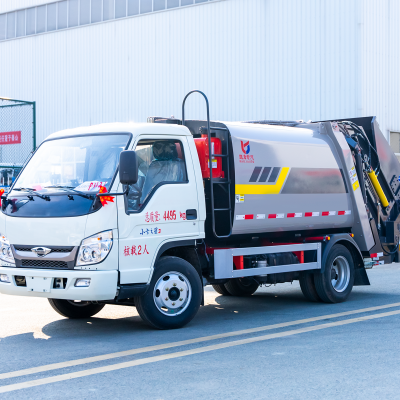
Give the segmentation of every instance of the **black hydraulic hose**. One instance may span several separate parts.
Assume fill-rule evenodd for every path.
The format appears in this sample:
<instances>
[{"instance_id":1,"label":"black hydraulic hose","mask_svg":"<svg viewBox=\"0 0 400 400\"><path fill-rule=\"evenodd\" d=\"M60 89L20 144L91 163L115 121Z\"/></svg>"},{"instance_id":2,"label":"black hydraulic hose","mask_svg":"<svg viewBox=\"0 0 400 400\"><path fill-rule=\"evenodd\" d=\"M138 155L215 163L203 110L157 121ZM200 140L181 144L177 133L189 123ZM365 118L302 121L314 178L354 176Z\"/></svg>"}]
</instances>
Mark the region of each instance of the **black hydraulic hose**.
<instances>
[{"instance_id":1,"label":"black hydraulic hose","mask_svg":"<svg viewBox=\"0 0 400 400\"><path fill-rule=\"evenodd\" d=\"M365 141L366 141L369 148L369 158L371 161L371 149L373 150L377 158L378 162L377 168L375 169L375 173L378 174L380 170L380 163L378 154L375 148L371 145L366 137L358 133L356 135L360 137Z\"/></svg>"},{"instance_id":2,"label":"black hydraulic hose","mask_svg":"<svg viewBox=\"0 0 400 400\"><path fill-rule=\"evenodd\" d=\"M375 152L377 154L375 150L370 143L367 137L365 137L362 131L354 124L350 121L341 121L342 123L339 127L340 131L346 136L346 135L353 139L354 140L360 145L360 143L357 137L361 137L366 143L368 147L368 156L370 161L371 159L371 147ZM347 129L345 124L352 126L352 127L355 132L352 136L349 132ZM361 145L360 148L362 149ZM356 137L353 136L355 135Z\"/></svg>"},{"instance_id":3,"label":"black hydraulic hose","mask_svg":"<svg viewBox=\"0 0 400 400\"><path fill-rule=\"evenodd\" d=\"M356 170L359 181L362 194L365 205L367 203L365 186L364 177L362 166L362 164L361 153L358 151L355 152Z\"/></svg>"},{"instance_id":4,"label":"black hydraulic hose","mask_svg":"<svg viewBox=\"0 0 400 400\"><path fill-rule=\"evenodd\" d=\"M387 255L392 255L396 253L398 250L399 252L400 238L396 246L396 248L392 251L388 251L384 250L383 245L382 243L382 249L386 256Z\"/></svg>"},{"instance_id":5,"label":"black hydraulic hose","mask_svg":"<svg viewBox=\"0 0 400 400\"><path fill-rule=\"evenodd\" d=\"M369 147L369 153L370 163L371 161L371 149L373 150L377 157L377 167L375 171L376 174L378 174L380 170L380 163L379 156L376 149L373 147L364 131L357 126L356 124L351 121L341 121L349 125L353 128L354 131L358 132L357 135L362 137L365 141L366 140Z\"/></svg>"}]
</instances>

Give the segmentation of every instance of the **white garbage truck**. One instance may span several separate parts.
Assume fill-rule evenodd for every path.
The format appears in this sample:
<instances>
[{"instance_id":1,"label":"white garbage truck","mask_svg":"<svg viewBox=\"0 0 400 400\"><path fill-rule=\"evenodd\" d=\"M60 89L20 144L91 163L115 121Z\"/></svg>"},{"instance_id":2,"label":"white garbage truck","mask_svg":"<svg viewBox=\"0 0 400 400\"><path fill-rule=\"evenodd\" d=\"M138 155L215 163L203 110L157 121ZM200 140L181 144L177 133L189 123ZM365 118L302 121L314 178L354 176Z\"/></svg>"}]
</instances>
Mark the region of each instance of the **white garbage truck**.
<instances>
[{"instance_id":1,"label":"white garbage truck","mask_svg":"<svg viewBox=\"0 0 400 400\"><path fill-rule=\"evenodd\" d=\"M40 145L24 167L8 193L1 196L0 231L0 294L46 298L57 312L68 318L87 318L96 314L107 304L134 306L143 320L158 329L179 328L190 322L204 302L203 287L210 285L223 296L250 296L262 285L298 281L305 297L311 301L333 303L346 301L354 285L370 285L366 270L374 265L399 261L400 219L400 165L382 134L374 117L315 122L281 121L221 122L212 120L185 120L185 102L191 91L182 104L182 119L153 117L146 124L114 123L66 130L52 134Z\"/></svg>"}]
</instances>

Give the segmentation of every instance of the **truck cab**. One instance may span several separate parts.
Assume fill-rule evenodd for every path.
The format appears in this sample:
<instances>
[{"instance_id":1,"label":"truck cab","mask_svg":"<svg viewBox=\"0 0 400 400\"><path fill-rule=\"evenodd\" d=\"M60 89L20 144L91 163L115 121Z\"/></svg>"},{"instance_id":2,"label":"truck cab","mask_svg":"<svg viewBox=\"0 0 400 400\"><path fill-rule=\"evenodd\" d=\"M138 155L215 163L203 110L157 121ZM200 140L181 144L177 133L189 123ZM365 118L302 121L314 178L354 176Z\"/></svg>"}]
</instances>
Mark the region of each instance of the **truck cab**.
<instances>
[{"instance_id":1,"label":"truck cab","mask_svg":"<svg viewBox=\"0 0 400 400\"><path fill-rule=\"evenodd\" d=\"M143 124L105 124L94 127L68 130L50 135L39 147L30 161L22 171L6 198L2 200L0 219L1 246L0 293L27 296L46 297L57 311L68 317L87 316L105 305L96 303L100 301L133 304L134 299L146 291L153 275L153 267L164 252L176 247L184 247L188 258L196 242L204 238L205 204L201 171L193 139L188 129L177 125ZM196 273L193 285L187 276L178 271L164 279L157 290L163 289L162 302L156 307L166 314L180 312L191 297L196 296L201 300L200 274L188 263L185 267ZM137 174L135 180L122 185L118 171L121 154L134 150L134 158L127 158L127 168ZM164 300L172 289L170 300Z\"/></svg>"}]
</instances>

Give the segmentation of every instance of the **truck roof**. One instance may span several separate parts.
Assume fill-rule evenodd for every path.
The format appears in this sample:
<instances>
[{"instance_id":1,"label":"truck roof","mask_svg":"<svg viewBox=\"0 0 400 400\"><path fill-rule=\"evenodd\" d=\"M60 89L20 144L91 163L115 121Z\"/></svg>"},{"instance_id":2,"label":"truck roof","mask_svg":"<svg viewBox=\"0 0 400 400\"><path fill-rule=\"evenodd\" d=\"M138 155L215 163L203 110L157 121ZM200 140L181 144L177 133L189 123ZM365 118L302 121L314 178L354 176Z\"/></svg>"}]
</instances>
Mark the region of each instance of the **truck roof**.
<instances>
[{"instance_id":1,"label":"truck roof","mask_svg":"<svg viewBox=\"0 0 400 400\"><path fill-rule=\"evenodd\" d=\"M147 133L152 134L168 135L191 136L190 132L186 127L173 124L162 124L136 123L131 122L127 123L107 123L96 125L71 129L68 129L56 132L48 136L45 140L53 139L72 136L97 133L118 132L124 133L125 132L131 133L135 136L139 134Z\"/></svg>"},{"instance_id":2,"label":"truck roof","mask_svg":"<svg viewBox=\"0 0 400 400\"><path fill-rule=\"evenodd\" d=\"M176 124L154 123L138 123L131 122L127 123L107 123L96 125L63 130L54 133L48 136L44 141L59 138L80 135L112 132L131 133L135 136L142 134L176 135L181 136L191 136L190 130L185 126ZM237 134L243 130L262 131L284 131L287 133L298 133L303 132L305 128L310 132L318 128L318 124L303 123L299 123L296 127L292 126L279 125L236 122L225 122L217 121L223 124L235 135L234 132Z\"/></svg>"}]
</instances>

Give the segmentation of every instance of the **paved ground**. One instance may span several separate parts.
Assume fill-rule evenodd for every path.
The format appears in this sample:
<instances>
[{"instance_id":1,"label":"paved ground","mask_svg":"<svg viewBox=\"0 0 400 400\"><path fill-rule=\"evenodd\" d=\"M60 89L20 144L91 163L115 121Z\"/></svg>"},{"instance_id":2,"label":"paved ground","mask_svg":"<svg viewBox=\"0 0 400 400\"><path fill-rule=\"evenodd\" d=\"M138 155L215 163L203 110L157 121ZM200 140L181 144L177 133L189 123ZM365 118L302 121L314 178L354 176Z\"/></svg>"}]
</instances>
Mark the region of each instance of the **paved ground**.
<instances>
[{"instance_id":1,"label":"paved ground","mask_svg":"<svg viewBox=\"0 0 400 400\"><path fill-rule=\"evenodd\" d=\"M222 297L210 288L206 288L206 306L202 307L197 317L185 328L173 331L156 331L149 328L141 321L133 307L106 306L96 317L85 320L67 320L55 313L46 300L22 298L0 295L0 399L7 399L267 399L400 399L400 329L400 264L381 267L368 271L371 287L356 287L347 303L333 305L309 303L303 298L298 283L279 285L260 289L251 297L246 299ZM118 356L111 353L131 351ZM64 363L57 366L50 366L54 363ZM155 348L143 349L149 346L159 346ZM103 356L93 360L88 357Z\"/></svg>"}]
</instances>

